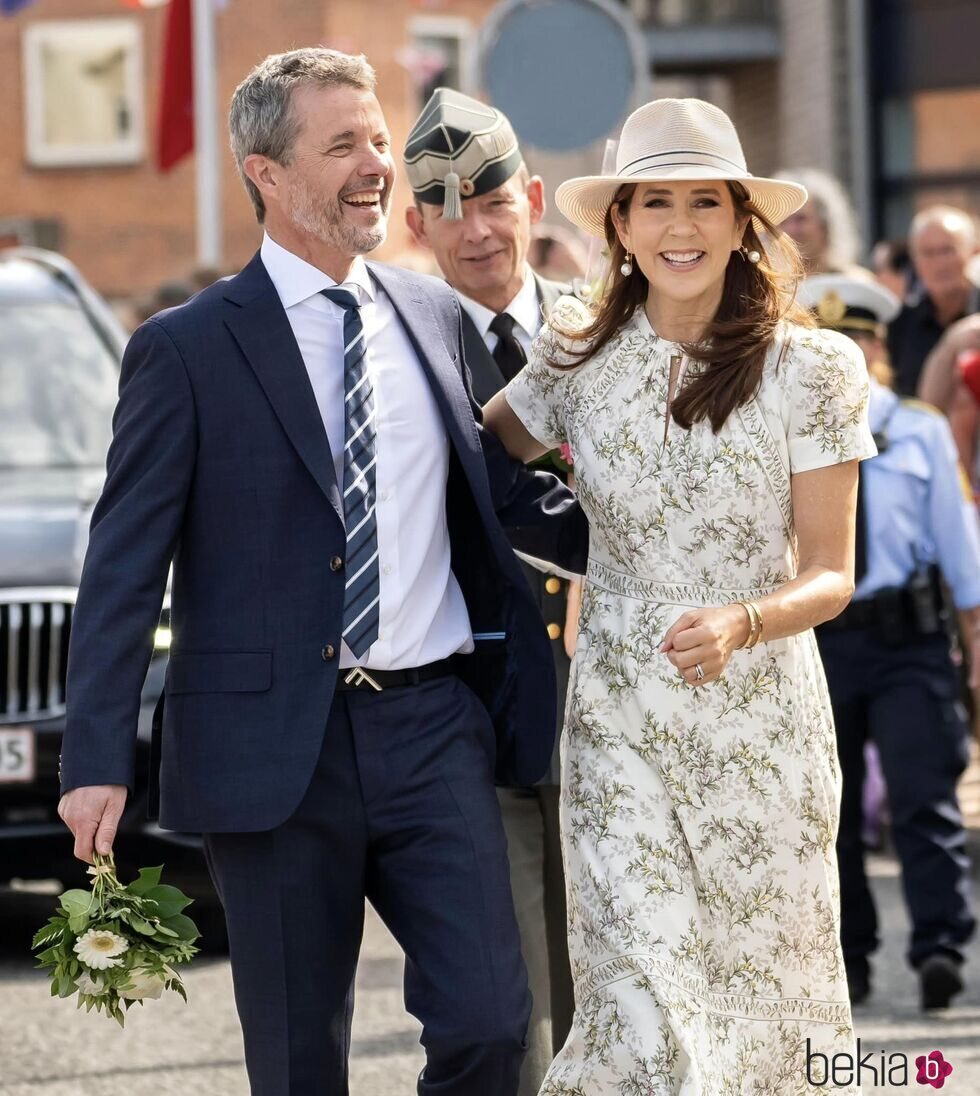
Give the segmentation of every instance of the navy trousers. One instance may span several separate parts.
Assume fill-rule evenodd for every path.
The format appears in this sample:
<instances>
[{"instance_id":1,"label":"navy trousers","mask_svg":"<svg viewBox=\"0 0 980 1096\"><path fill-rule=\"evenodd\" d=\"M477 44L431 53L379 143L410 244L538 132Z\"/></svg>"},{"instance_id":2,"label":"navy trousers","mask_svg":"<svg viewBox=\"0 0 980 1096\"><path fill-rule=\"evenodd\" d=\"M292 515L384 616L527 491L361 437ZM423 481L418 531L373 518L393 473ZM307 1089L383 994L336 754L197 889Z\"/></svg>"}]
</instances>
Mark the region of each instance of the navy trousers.
<instances>
[{"instance_id":1,"label":"navy trousers","mask_svg":"<svg viewBox=\"0 0 980 1096\"><path fill-rule=\"evenodd\" d=\"M915 967L931 954L943 951L958 959L976 924L969 902L969 868L964 827L955 788L968 760L968 722L960 698L960 685L945 636L922 638L900 647L886 647L871 628L842 632L817 632L830 690L843 778L841 821L837 844L841 884L841 925L843 952L847 963L864 963L878 945L877 915L865 872L862 836L862 789L865 775L864 746L869 736L878 748L887 789L895 847L901 864L903 890L912 925L908 961Z\"/></svg>"},{"instance_id":2,"label":"navy trousers","mask_svg":"<svg viewBox=\"0 0 980 1096\"><path fill-rule=\"evenodd\" d=\"M446 677L415 686L338 693L329 715L320 760L302 803L289 821L268 832L205 835L206 853L227 918L236 1003L243 1029L252 1096L345 1096L348 1092L348 1058L355 975L367 897L405 952L405 1004L422 1024L426 1064L417 1084L419 1096L511 1096L516 1093L531 1005L510 889L506 844L493 783L494 731L484 706L457 677Z\"/></svg>"}]
</instances>

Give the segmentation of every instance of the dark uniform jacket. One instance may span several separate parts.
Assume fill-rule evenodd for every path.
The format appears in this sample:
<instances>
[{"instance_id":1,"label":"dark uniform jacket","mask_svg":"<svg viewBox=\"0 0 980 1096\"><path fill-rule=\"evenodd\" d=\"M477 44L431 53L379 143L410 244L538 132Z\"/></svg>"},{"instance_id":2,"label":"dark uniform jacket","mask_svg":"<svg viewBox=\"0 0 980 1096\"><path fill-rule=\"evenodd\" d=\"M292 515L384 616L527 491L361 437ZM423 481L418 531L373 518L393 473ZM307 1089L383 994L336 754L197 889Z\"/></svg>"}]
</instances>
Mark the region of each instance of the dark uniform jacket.
<instances>
[{"instance_id":1,"label":"dark uniform jacket","mask_svg":"<svg viewBox=\"0 0 980 1096\"><path fill-rule=\"evenodd\" d=\"M555 665L558 691L557 704L557 733L551 765L542 783L557 785L559 781L558 741L563 720L570 661L565 651L564 636L568 582L522 562L521 566L540 610L548 633ZM475 325L463 308L463 341L466 361L470 370L474 398L482 405L505 386L506 381ZM571 292L571 287L547 280L534 275L543 316L547 316L560 296Z\"/></svg>"}]
</instances>

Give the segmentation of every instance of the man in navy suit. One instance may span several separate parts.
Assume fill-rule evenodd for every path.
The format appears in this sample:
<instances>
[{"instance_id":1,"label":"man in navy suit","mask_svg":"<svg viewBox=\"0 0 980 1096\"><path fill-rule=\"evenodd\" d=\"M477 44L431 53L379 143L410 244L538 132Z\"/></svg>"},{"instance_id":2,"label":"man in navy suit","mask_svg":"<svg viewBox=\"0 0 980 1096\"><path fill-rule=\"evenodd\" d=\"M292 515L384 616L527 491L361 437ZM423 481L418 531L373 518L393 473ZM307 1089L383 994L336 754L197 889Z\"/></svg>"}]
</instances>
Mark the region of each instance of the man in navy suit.
<instances>
[{"instance_id":1,"label":"man in navy suit","mask_svg":"<svg viewBox=\"0 0 980 1096\"><path fill-rule=\"evenodd\" d=\"M554 727L554 671L546 633L500 524L508 525L514 546L583 571L588 529L570 494L553 478L517 467L477 425L466 386L459 303L443 283L362 260L384 240L394 174L390 140L367 61L321 48L268 57L236 90L229 119L236 160L265 235L260 252L239 275L144 323L131 340L124 362L105 487L96 510L73 624L60 810L82 859L110 848L132 778L139 695L171 562L173 633L161 742L161 824L200 833L227 917L236 995L252 1092L261 1096L345 1094L354 978L366 895L406 950L405 1005L422 1021L427 1063L417 1085L419 1094L507 1096L516 1092L530 1005L509 887L507 857L493 779L531 785L548 768Z\"/></svg>"}]
</instances>

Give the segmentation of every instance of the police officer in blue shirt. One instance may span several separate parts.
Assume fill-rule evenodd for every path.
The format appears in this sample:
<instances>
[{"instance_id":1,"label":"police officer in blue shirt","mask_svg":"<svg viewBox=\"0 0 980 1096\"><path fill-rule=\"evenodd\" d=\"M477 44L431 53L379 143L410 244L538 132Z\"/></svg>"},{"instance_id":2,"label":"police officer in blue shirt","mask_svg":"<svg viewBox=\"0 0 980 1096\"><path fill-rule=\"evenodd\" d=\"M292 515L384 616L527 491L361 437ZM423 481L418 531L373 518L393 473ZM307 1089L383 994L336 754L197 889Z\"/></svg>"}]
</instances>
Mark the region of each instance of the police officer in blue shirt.
<instances>
[{"instance_id":1,"label":"police officer in blue shirt","mask_svg":"<svg viewBox=\"0 0 980 1096\"><path fill-rule=\"evenodd\" d=\"M893 833L912 930L908 959L919 975L923 1009L945 1008L962 987L963 946L976 927L970 904L966 836L956 796L956 783L967 762L969 729L951 637L954 613L945 591L974 631L980 624L980 530L946 419L929 405L899 397L878 381L885 358L884 326L900 308L896 297L875 283L839 274L808 278L800 294L822 324L850 335L863 349L871 373L870 422L880 454L860 466L854 597L842 615L816 630L832 698L843 779L843 798L837 848L841 875L842 941L852 1002L857 1003L870 994L870 956L878 945L876 910L866 877L861 833L865 743L870 736L879 751L889 798ZM971 685L980 681L980 642L972 643Z\"/></svg>"}]
</instances>

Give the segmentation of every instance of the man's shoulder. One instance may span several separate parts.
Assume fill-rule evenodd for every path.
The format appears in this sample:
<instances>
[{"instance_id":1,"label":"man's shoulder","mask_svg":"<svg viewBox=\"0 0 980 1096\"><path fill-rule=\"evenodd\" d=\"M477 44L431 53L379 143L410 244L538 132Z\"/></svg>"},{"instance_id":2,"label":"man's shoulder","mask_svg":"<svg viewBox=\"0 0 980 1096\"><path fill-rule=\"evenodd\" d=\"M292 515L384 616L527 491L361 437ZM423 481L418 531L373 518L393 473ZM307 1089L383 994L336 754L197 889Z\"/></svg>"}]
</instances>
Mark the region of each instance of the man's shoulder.
<instances>
[{"instance_id":1,"label":"man's shoulder","mask_svg":"<svg viewBox=\"0 0 980 1096\"><path fill-rule=\"evenodd\" d=\"M369 269L383 285L386 281L399 283L431 302L444 307L448 306L454 312L458 310L458 303L455 293L443 279L414 271L393 264L371 261L367 264Z\"/></svg>"}]
</instances>

